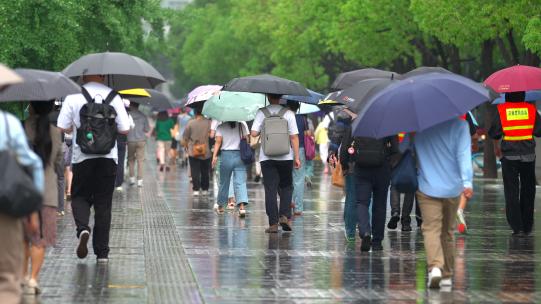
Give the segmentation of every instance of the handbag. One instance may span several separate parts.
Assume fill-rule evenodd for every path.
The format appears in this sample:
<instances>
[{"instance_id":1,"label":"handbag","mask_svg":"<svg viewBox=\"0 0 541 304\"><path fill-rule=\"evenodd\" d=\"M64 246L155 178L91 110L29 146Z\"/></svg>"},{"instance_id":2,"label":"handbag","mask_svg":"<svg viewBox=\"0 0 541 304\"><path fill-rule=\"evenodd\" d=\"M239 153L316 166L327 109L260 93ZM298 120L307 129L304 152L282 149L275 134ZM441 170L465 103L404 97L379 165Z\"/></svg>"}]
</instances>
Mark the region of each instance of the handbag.
<instances>
[{"instance_id":1,"label":"handbag","mask_svg":"<svg viewBox=\"0 0 541 304\"><path fill-rule=\"evenodd\" d=\"M239 123L239 130L240 142L239 146L240 150L240 156L242 161L247 165L253 163L255 160L255 153L254 151L249 144L244 136L242 136L242 129L241 131L242 125L243 124Z\"/></svg>"},{"instance_id":2,"label":"handbag","mask_svg":"<svg viewBox=\"0 0 541 304\"><path fill-rule=\"evenodd\" d=\"M192 157L196 158L205 157L207 153L207 144L205 143L200 143L197 141L193 144L192 151Z\"/></svg>"},{"instance_id":3,"label":"handbag","mask_svg":"<svg viewBox=\"0 0 541 304\"><path fill-rule=\"evenodd\" d=\"M337 163L334 169L333 170L331 180L332 185L339 187L344 188L345 180L344 182L344 177L342 169L342 166L340 162L337 162Z\"/></svg>"},{"instance_id":4,"label":"handbag","mask_svg":"<svg viewBox=\"0 0 541 304\"><path fill-rule=\"evenodd\" d=\"M315 147L315 141L313 136L309 136L305 134L304 135L304 142L305 156L306 160L310 161L314 159L316 154ZM305 121L305 130L309 129L308 128L308 125L306 119Z\"/></svg>"},{"instance_id":5,"label":"handbag","mask_svg":"<svg viewBox=\"0 0 541 304\"><path fill-rule=\"evenodd\" d=\"M391 185L397 192L402 193L415 193L418 188L418 172L417 168L416 159L412 148L408 148L404 153L398 164L396 166L392 171L391 176Z\"/></svg>"},{"instance_id":6,"label":"handbag","mask_svg":"<svg viewBox=\"0 0 541 304\"><path fill-rule=\"evenodd\" d=\"M33 180L27 170L19 163L11 145L11 138L6 114L4 113L4 120L6 128L7 149L0 152L0 182L0 212L15 217L21 217L26 216L40 209L42 205L42 195L39 190L35 187Z\"/></svg>"}]
</instances>

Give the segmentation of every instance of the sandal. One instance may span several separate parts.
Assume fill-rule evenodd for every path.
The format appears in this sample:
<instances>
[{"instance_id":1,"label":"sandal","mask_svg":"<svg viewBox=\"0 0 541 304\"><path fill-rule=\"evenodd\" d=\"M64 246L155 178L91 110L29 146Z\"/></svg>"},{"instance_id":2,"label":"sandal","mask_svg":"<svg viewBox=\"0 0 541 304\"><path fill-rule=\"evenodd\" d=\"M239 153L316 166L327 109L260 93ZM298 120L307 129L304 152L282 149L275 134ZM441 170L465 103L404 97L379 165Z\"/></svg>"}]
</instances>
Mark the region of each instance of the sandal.
<instances>
[{"instance_id":1,"label":"sandal","mask_svg":"<svg viewBox=\"0 0 541 304\"><path fill-rule=\"evenodd\" d=\"M242 219L243 218L246 216L246 209L243 208L245 208L245 204L244 203L240 203L242 204L239 204L239 215Z\"/></svg>"}]
</instances>

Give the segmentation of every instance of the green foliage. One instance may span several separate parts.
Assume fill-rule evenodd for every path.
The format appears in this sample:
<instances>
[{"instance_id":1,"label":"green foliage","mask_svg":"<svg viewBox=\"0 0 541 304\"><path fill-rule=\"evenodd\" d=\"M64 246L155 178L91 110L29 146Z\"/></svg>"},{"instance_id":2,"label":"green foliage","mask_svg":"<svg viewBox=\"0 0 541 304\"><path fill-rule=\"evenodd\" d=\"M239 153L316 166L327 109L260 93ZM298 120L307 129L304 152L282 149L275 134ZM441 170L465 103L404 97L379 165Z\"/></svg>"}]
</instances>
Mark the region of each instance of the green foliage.
<instances>
[{"instance_id":1,"label":"green foliage","mask_svg":"<svg viewBox=\"0 0 541 304\"><path fill-rule=\"evenodd\" d=\"M534 17L529 21L525 31L525 34L523 38L523 42L528 49L538 54L541 54L541 17Z\"/></svg>"}]
</instances>

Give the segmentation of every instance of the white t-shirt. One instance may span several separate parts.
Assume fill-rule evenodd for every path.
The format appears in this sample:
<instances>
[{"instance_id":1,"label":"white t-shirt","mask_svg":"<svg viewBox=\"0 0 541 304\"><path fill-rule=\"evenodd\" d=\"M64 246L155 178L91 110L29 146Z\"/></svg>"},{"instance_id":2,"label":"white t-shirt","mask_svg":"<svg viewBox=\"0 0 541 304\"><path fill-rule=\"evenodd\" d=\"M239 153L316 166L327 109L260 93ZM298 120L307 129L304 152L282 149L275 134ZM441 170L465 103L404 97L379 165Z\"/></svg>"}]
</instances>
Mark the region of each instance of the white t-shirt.
<instances>
[{"instance_id":1,"label":"white t-shirt","mask_svg":"<svg viewBox=\"0 0 541 304\"><path fill-rule=\"evenodd\" d=\"M325 116L321 123L321 126L327 130L332 120L334 120L334 112L331 112L326 115Z\"/></svg>"},{"instance_id":2,"label":"white t-shirt","mask_svg":"<svg viewBox=\"0 0 541 304\"><path fill-rule=\"evenodd\" d=\"M292 111L288 111L284 114L283 118L288 121L288 127L289 135L298 135L298 130L296 122L295 115ZM290 145L290 149L289 153L281 156L277 156L269 157L264 154L262 145L261 145L259 157L260 162L267 160L293 160L294 155L293 150ZM265 116L261 110L259 110L256 115L252 127L252 131L261 132L262 125L264 120ZM277 114L283 107L280 105L270 105L266 108L273 114Z\"/></svg>"},{"instance_id":3,"label":"white t-shirt","mask_svg":"<svg viewBox=\"0 0 541 304\"><path fill-rule=\"evenodd\" d=\"M109 158L117 162L118 156L116 144L108 154L104 155L85 154L81 152L80 148L76 142L76 128L80 127L80 118L79 114L80 110L87 101L82 94L74 94L66 97L63 103L58 119L57 125L59 128L68 130L72 128L73 140L72 163L76 164L88 159L97 158ZM110 105L113 106L117 114L116 121L118 131L125 132L130 130L130 124L128 115L121 98L117 95L111 102ZM95 100L97 103L101 103L107 97L111 90L111 88L99 83L91 82L84 85L83 86Z\"/></svg>"},{"instance_id":4,"label":"white t-shirt","mask_svg":"<svg viewBox=\"0 0 541 304\"><path fill-rule=\"evenodd\" d=\"M245 138L248 133L248 127L246 123L242 122L232 129L228 121L219 125L216 130L216 137L222 137L221 150L240 150L240 145L241 133ZM239 132L239 126L242 126L242 132L243 133Z\"/></svg>"}]
</instances>

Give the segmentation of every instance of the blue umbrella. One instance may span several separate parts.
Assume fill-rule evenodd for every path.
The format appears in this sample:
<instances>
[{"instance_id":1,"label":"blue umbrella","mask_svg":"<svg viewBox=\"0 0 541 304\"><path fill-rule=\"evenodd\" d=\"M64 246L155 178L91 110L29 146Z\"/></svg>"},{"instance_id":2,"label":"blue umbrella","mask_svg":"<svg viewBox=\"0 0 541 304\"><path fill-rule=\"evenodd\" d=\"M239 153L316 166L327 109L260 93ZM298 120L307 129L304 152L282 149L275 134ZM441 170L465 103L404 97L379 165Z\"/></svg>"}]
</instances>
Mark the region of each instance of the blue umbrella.
<instances>
[{"instance_id":1,"label":"blue umbrella","mask_svg":"<svg viewBox=\"0 0 541 304\"><path fill-rule=\"evenodd\" d=\"M283 99L301 102L304 103L313 104L315 105L319 103L319 101L323 99L324 95L321 94L311 90L307 89L307 90L310 94L310 96L290 95L286 95L282 96Z\"/></svg>"},{"instance_id":2,"label":"blue umbrella","mask_svg":"<svg viewBox=\"0 0 541 304\"><path fill-rule=\"evenodd\" d=\"M527 91L525 94L525 99L524 101L530 102L534 102L540 100L541 100L541 91L537 90L533 91ZM491 103L495 105L504 103L505 101L505 94L503 93L499 95L501 96L497 98Z\"/></svg>"},{"instance_id":3,"label":"blue umbrella","mask_svg":"<svg viewBox=\"0 0 541 304\"><path fill-rule=\"evenodd\" d=\"M360 112L353 125L354 135L378 138L395 135L401 132L416 132L421 131L443 122L460 116L479 105L492 99L489 90L481 84L459 75L453 74L431 73L424 75L414 76L390 85L367 100L367 104Z\"/></svg>"}]
</instances>

